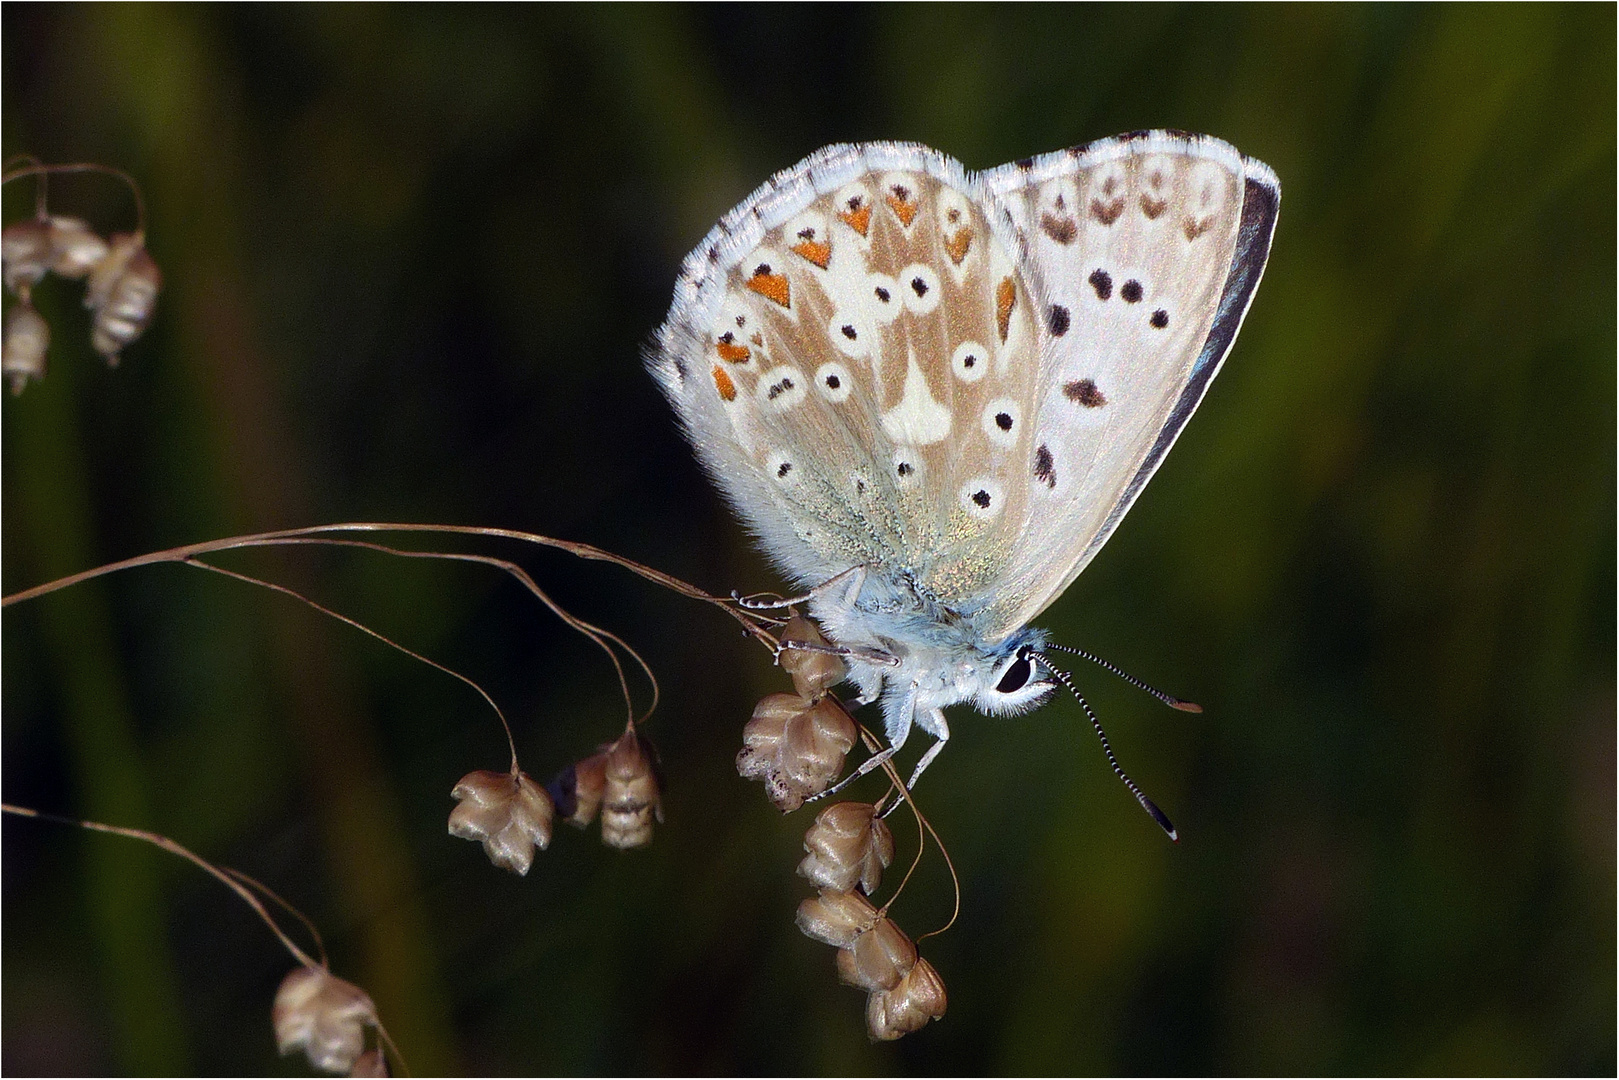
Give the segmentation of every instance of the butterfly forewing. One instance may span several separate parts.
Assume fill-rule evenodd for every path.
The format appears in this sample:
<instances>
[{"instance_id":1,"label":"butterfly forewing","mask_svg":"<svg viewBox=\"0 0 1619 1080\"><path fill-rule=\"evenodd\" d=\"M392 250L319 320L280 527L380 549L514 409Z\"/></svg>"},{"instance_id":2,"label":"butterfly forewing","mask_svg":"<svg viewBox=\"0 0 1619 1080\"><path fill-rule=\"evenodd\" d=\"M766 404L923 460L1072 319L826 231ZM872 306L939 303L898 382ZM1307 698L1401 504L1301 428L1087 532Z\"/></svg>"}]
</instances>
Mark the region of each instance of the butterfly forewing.
<instances>
[{"instance_id":1,"label":"butterfly forewing","mask_svg":"<svg viewBox=\"0 0 1619 1080\"><path fill-rule=\"evenodd\" d=\"M953 163L927 152L890 147L910 168L895 168L875 153L817 185L800 205L779 205L758 241L713 270L702 287L716 297L670 321L682 350L660 367L707 463L787 570L806 582L817 582L856 563L882 568L928 595L954 599L990 588L1007 563L1027 509L1028 418L1033 411L1039 356L1032 296L1005 240L1006 225L994 226Z\"/></svg>"}]
</instances>

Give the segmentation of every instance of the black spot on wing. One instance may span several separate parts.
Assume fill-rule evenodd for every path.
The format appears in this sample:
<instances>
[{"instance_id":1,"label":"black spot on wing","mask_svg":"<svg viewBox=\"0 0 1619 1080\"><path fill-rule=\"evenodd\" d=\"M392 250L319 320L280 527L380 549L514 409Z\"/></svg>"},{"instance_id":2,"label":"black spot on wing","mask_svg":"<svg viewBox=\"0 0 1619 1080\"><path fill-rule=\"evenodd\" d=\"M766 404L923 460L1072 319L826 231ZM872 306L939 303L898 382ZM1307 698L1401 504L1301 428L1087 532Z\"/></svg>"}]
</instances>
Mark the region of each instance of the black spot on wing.
<instances>
[{"instance_id":1,"label":"black spot on wing","mask_svg":"<svg viewBox=\"0 0 1619 1080\"><path fill-rule=\"evenodd\" d=\"M1246 181L1236 246L1214 320L1187 383L1142 465L1120 496L1098 536L1105 539L1154 471L1203 397L1210 382L1230 348L1262 276L1268 256L1279 210L1279 188L1249 176Z\"/></svg>"},{"instance_id":2,"label":"black spot on wing","mask_svg":"<svg viewBox=\"0 0 1619 1080\"><path fill-rule=\"evenodd\" d=\"M1056 481L1053 456L1047 444L1043 444L1037 449L1033 474L1037 481L1044 482L1050 488L1055 489Z\"/></svg>"},{"instance_id":3,"label":"black spot on wing","mask_svg":"<svg viewBox=\"0 0 1619 1080\"><path fill-rule=\"evenodd\" d=\"M1093 380L1088 378L1067 383L1064 387L1064 394L1070 400L1086 408L1097 408L1105 405L1107 401L1106 397Z\"/></svg>"}]
</instances>

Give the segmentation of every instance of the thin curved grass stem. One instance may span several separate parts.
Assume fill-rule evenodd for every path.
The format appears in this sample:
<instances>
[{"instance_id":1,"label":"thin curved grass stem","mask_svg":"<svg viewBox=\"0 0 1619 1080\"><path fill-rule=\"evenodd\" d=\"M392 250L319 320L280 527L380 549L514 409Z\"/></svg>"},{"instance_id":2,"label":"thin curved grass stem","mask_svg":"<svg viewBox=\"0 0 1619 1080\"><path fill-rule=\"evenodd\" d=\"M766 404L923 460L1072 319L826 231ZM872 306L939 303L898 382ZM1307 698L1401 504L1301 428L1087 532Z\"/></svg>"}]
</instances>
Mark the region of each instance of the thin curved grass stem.
<instances>
[{"instance_id":1,"label":"thin curved grass stem","mask_svg":"<svg viewBox=\"0 0 1619 1080\"><path fill-rule=\"evenodd\" d=\"M590 545L515 530L419 523L344 523L243 535L176 547L110 563L22 590L0 599L0 609L93 579L128 569L168 562L181 562L203 555L243 548L317 542L337 532L431 532L513 539L567 552L581 558L618 565L683 596L713 605L737 620L748 634L775 653L780 645L765 628L781 621L741 610L730 600L715 596L691 584L632 560ZM326 543L362 546L406 557L437 557L486 562L513 571L521 571L513 563L482 556L411 552L366 542L329 539ZM579 625L523 574L522 579L553 611L583 633L588 623ZM659 690L644 660L617 637L608 635L634 657L652 681L655 706Z\"/></svg>"},{"instance_id":2,"label":"thin curved grass stem","mask_svg":"<svg viewBox=\"0 0 1619 1080\"><path fill-rule=\"evenodd\" d=\"M405 558L437 559L487 565L500 569L514 577L567 625L592 641L606 653L615 670L630 720L635 720L633 701L624 670L609 642L620 647L634 659L648 680L652 690L652 704L642 718L650 716L660 700L660 687L651 668L635 649L612 632L572 615L545 592L521 566L509 560L468 553L406 550L370 541L339 539L316 536L257 541L241 546L299 546L306 545L350 547L379 552Z\"/></svg>"},{"instance_id":3,"label":"thin curved grass stem","mask_svg":"<svg viewBox=\"0 0 1619 1080\"><path fill-rule=\"evenodd\" d=\"M114 167L96 163L87 162L56 164L46 164L34 159L34 164L12 167L8 165L0 179L1 184L32 175L40 177L43 186L44 178L53 173L95 173L111 176L121 180L129 187L134 199L137 220L136 235L144 240L147 221L145 204L139 185L130 174ZM43 210L43 192L39 200ZM33 155L20 155L31 159Z\"/></svg>"},{"instance_id":4,"label":"thin curved grass stem","mask_svg":"<svg viewBox=\"0 0 1619 1080\"><path fill-rule=\"evenodd\" d=\"M921 861L926 840L921 838L921 830L925 829L939 849L952 879L953 889L953 909L951 917L944 926L920 935L914 940L918 943L926 938L942 934L950 929L959 917L961 902L961 889L958 875L946 846L918 805L891 762L884 762L883 770L891 782L891 788L876 805L880 807L896 790L901 800L908 804L919 825L919 850L904 878L880 910L886 913L903 891ZM856 721L864 746L869 753L878 753L882 744L868 728Z\"/></svg>"},{"instance_id":5,"label":"thin curved grass stem","mask_svg":"<svg viewBox=\"0 0 1619 1080\"><path fill-rule=\"evenodd\" d=\"M300 921L313 939L320 957L320 966L329 969L329 958L323 938L314 922L299 909L262 882L251 876L227 866L220 866L219 869L241 883L273 901L288 913Z\"/></svg>"},{"instance_id":6,"label":"thin curved grass stem","mask_svg":"<svg viewBox=\"0 0 1619 1080\"><path fill-rule=\"evenodd\" d=\"M324 606L291 588L242 573L209 564L196 557L184 559L182 564L206 570L291 597L326 615L354 628L399 651L462 682L477 692L497 715L507 738L512 760L512 769L514 773L519 769L513 733L503 712L488 693L474 680L410 649L353 619Z\"/></svg>"},{"instance_id":7,"label":"thin curved grass stem","mask_svg":"<svg viewBox=\"0 0 1619 1080\"><path fill-rule=\"evenodd\" d=\"M398 1066L398 1075L408 1077L412 1075L400 1051L379 1018L375 1021L379 1039Z\"/></svg>"},{"instance_id":8,"label":"thin curved grass stem","mask_svg":"<svg viewBox=\"0 0 1619 1080\"><path fill-rule=\"evenodd\" d=\"M247 878L238 871L225 871L171 839L158 833L53 814L7 803L0 803L0 812L62 824L143 841L190 861L230 888L252 908L299 963L306 967L326 969L324 964L318 964L283 931L266 909L262 901L236 877Z\"/></svg>"}]
</instances>

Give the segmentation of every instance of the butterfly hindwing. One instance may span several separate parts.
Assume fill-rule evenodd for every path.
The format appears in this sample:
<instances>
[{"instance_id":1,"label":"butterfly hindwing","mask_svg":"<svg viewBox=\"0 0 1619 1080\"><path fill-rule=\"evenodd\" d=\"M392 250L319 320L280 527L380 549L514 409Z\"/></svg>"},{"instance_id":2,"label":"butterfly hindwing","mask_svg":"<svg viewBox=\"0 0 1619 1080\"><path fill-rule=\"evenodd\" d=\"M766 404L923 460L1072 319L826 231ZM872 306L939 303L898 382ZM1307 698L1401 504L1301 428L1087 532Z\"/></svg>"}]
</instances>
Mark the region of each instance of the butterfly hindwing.
<instances>
[{"instance_id":1,"label":"butterfly hindwing","mask_svg":"<svg viewBox=\"0 0 1619 1080\"><path fill-rule=\"evenodd\" d=\"M1107 540L1182 429L1224 359L1262 272L1275 222L1280 189L1271 170L1213 138L1156 132L1114 139L991 171L982 177L989 193L1001 200L1022 233L1026 263L1041 304L1042 368L1029 478L1036 506L1003 581L977 607L980 631L992 641L1029 622L1065 589Z\"/></svg>"}]
</instances>

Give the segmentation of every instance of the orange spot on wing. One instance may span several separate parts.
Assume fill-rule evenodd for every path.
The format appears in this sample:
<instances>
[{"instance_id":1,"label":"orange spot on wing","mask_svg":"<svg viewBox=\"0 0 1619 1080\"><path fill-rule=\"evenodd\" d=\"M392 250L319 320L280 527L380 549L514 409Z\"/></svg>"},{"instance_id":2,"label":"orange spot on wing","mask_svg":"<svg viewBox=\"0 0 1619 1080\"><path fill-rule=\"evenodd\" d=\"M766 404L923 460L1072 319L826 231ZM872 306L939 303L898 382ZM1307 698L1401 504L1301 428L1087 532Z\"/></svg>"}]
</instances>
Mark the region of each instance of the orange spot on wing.
<instances>
[{"instance_id":1,"label":"orange spot on wing","mask_svg":"<svg viewBox=\"0 0 1619 1080\"><path fill-rule=\"evenodd\" d=\"M869 229L871 210L870 206L862 204L851 208L847 211L838 213L839 218L862 237L866 237Z\"/></svg>"},{"instance_id":2,"label":"orange spot on wing","mask_svg":"<svg viewBox=\"0 0 1619 1080\"><path fill-rule=\"evenodd\" d=\"M909 227L919 208L919 203L914 201L907 201L891 194L885 197L885 201L899 219L903 227Z\"/></svg>"},{"instance_id":3,"label":"orange spot on wing","mask_svg":"<svg viewBox=\"0 0 1619 1080\"><path fill-rule=\"evenodd\" d=\"M737 364L746 363L752 354L748 348L724 340L716 341L716 348L720 358L728 362Z\"/></svg>"},{"instance_id":4,"label":"orange spot on wing","mask_svg":"<svg viewBox=\"0 0 1619 1080\"><path fill-rule=\"evenodd\" d=\"M971 229L963 227L952 236L945 238L945 248L953 263L959 266L968 253L973 239L973 233Z\"/></svg>"},{"instance_id":5,"label":"orange spot on wing","mask_svg":"<svg viewBox=\"0 0 1619 1080\"><path fill-rule=\"evenodd\" d=\"M784 308L790 308L790 287L786 275L771 273L760 273L749 278L746 283L747 288L771 300Z\"/></svg>"},{"instance_id":6,"label":"orange spot on wing","mask_svg":"<svg viewBox=\"0 0 1619 1080\"><path fill-rule=\"evenodd\" d=\"M830 260L831 247L829 243L819 242L809 239L805 239L794 245L790 250L822 269L826 269Z\"/></svg>"},{"instance_id":7,"label":"orange spot on wing","mask_svg":"<svg viewBox=\"0 0 1619 1080\"><path fill-rule=\"evenodd\" d=\"M735 385L727 373L717 365L712 368L712 376L719 394L724 401L730 402L735 400L737 393Z\"/></svg>"},{"instance_id":8,"label":"orange spot on wing","mask_svg":"<svg viewBox=\"0 0 1619 1080\"><path fill-rule=\"evenodd\" d=\"M1016 289L1014 281L1011 277L1005 277L997 287L996 298L997 326L1001 342L1005 342L1009 334L1010 320L1016 301Z\"/></svg>"}]
</instances>

